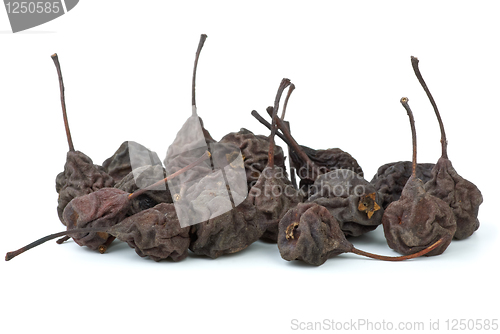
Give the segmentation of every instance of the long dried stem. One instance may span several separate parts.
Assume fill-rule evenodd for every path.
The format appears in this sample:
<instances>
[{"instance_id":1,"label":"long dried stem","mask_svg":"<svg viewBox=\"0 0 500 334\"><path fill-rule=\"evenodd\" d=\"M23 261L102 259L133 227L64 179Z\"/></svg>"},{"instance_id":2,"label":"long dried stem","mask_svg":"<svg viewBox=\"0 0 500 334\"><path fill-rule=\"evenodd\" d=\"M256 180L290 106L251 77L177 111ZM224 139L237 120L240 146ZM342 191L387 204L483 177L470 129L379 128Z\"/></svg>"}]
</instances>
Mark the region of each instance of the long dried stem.
<instances>
[{"instance_id":1,"label":"long dried stem","mask_svg":"<svg viewBox=\"0 0 500 334\"><path fill-rule=\"evenodd\" d=\"M411 128L412 136L413 156L412 161L412 177L416 177L417 154L417 142L415 124L413 114L410 108L408 103L409 99L407 97L403 97L400 101L403 106L406 110L410 120L410 124Z\"/></svg>"},{"instance_id":2,"label":"long dried stem","mask_svg":"<svg viewBox=\"0 0 500 334\"><path fill-rule=\"evenodd\" d=\"M274 136L276 132L276 124L277 114L279 107L279 102L281 98L283 92L291 83L289 79L284 78L280 84L275 98L272 116L271 133L269 140L270 143L268 157L268 166L274 169L274 151L275 145L274 140Z\"/></svg>"},{"instance_id":3,"label":"long dried stem","mask_svg":"<svg viewBox=\"0 0 500 334\"><path fill-rule=\"evenodd\" d=\"M5 257L5 260L8 261L17 256L27 251L48 241L56 238L73 234L80 233L103 232L107 232L106 228L81 228L77 229L73 229L69 230L48 235L29 244L17 250L12 252L8 252Z\"/></svg>"},{"instance_id":4,"label":"long dried stem","mask_svg":"<svg viewBox=\"0 0 500 334\"><path fill-rule=\"evenodd\" d=\"M206 34L202 34L200 37L198 48L196 52L195 60L194 64L192 80L192 104L195 108L196 106L195 88L196 84L196 76L197 68L199 57L207 36Z\"/></svg>"},{"instance_id":5,"label":"long dried stem","mask_svg":"<svg viewBox=\"0 0 500 334\"><path fill-rule=\"evenodd\" d=\"M417 78L427 95L432 105L436 115L439 125L441 133L442 157L448 159L447 152L447 141L444 126L436 103L422 76L418 66L419 62L418 58L411 56L411 61L413 69Z\"/></svg>"},{"instance_id":6,"label":"long dried stem","mask_svg":"<svg viewBox=\"0 0 500 334\"><path fill-rule=\"evenodd\" d=\"M74 151L74 148L70 131L69 124L67 117L65 99L65 95L64 91L65 91L62 75L60 64L58 59L58 55L55 53L51 56L53 60L57 70L59 81L60 90L61 102L63 114L64 123L66 132L67 139L70 151Z\"/></svg>"},{"instance_id":7,"label":"long dried stem","mask_svg":"<svg viewBox=\"0 0 500 334\"><path fill-rule=\"evenodd\" d=\"M401 261L419 257L424 255L430 252L439 246L444 240L443 237L436 242L430 246L416 253L408 255L395 257L385 256L375 254L367 252L357 249L353 247L351 251L352 252L356 254L360 255L379 260L388 261Z\"/></svg>"}]
</instances>

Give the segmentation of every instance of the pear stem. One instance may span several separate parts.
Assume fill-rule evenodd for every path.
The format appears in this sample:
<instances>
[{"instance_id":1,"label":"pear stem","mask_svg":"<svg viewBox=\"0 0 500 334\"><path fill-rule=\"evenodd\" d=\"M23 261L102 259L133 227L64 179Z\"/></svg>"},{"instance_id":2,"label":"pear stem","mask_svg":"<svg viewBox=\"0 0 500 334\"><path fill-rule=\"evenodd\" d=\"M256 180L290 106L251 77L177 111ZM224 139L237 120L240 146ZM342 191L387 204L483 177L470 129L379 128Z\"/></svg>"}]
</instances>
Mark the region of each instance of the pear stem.
<instances>
[{"instance_id":1,"label":"pear stem","mask_svg":"<svg viewBox=\"0 0 500 334\"><path fill-rule=\"evenodd\" d=\"M8 261L17 256L27 251L48 241L56 238L72 234L79 233L103 232L107 232L106 228L81 228L77 229L73 229L57 233L51 234L35 241L17 250L12 252L8 252L5 257L5 261Z\"/></svg>"},{"instance_id":2,"label":"pear stem","mask_svg":"<svg viewBox=\"0 0 500 334\"><path fill-rule=\"evenodd\" d=\"M272 117L271 132L269 140L268 165L270 168L274 168L274 150L275 146L274 137L277 129L276 124L277 114L279 107L279 102L283 92L285 88L289 86L291 82L289 79L284 78L280 84L275 98L274 105L272 113Z\"/></svg>"},{"instance_id":3,"label":"pear stem","mask_svg":"<svg viewBox=\"0 0 500 334\"><path fill-rule=\"evenodd\" d=\"M417 78L427 95L432 105L439 123L441 134L442 157L448 159L447 152L447 141L444 127L437 105L424 80L422 76L418 66L419 62L418 58L411 56L411 61L413 69Z\"/></svg>"},{"instance_id":4,"label":"pear stem","mask_svg":"<svg viewBox=\"0 0 500 334\"><path fill-rule=\"evenodd\" d=\"M202 34L200 37L198 48L196 52L195 60L194 64L192 82L192 106L196 106L195 88L196 84L196 76L197 68L199 57L207 36L206 34Z\"/></svg>"},{"instance_id":5,"label":"pear stem","mask_svg":"<svg viewBox=\"0 0 500 334\"><path fill-rule=\"evenodd\" d=\"M291 94L295 89L296 88L294 84L292 83L291 83L288 90L287 95L285 99L281 116L281 120L284 120L285 115L289 99L291 95Z\"/></svg>"},{"instance_id":6,"label":"pear stem","mask_svg":"<svg viewBox=\"0 0 500 334\"><path fill-rule=\"evenodd\" d=\"M67 139L70 151L75 151L74 148L70 131L69 127L69 123L67 117L65 99L65 95L64 91L65 91L62 75L60 64L59 62L57 53L55 53L51 56L53 60L57 70L59 81L61 99L61 103L62 107L64 123L66 132Z\"/></svg>"},{"instance_id":7,"label":"pear stem","mask_svg":"<svg viewBox=\"0 0 500 334\"><path fill-rule=\"evenodd\" d=\"M416 177L417 154L417 142L415 124L413 114L410 108L408 103L409 99L407 97L403 97L400 101L403 106L406 110L410 120L410 123L412 135L413 154L412 161L412 177Z\"/></svg>"},{"instance_id":8,"label":"pear stem","mask_svg":"<svg viewBox=\"0 0 500 334\"><path fill-rule=\"evenodd\" d=\"M408 255L395 257L387 256L383 256L370 253L357 249L353 247L351 251L353 253L371 258L379 260L388 261L401 261L419 257L424 255L430 252L436 248L443 242L443 237L436 242L430 246L416 253Z\"/></svg>"}]
</instances>

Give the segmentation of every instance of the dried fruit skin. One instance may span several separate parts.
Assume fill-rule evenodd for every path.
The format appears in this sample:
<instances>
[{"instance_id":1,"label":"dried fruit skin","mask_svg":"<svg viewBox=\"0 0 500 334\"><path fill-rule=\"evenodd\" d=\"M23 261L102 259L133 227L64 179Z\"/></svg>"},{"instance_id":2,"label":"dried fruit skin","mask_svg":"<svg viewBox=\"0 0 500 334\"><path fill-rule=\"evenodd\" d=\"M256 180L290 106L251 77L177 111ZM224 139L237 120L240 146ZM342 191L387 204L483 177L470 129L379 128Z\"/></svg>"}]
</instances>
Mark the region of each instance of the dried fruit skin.
<instances>
[{"instance_id":1,"label":"dried fruit skin","mask_svg":"<svg viewBox=\"0 0 500 334\"><path fill-rule=\"evenodd\" d=\"M103 162L102 166L107 173L117 182L118 182L132 171L132 167L130 153L130 145L133 145L133 151L140 151L145 154L134 154L134 166L157 165L162 165L161 161L155 152L151 151L142 145L132 141L124 141L113 155Z\"/></svg>"},{"instance_id":2,"label":"dried fruit skin","mask_svg":"<svg viewBox=\"0 0 500 334\"><path fill-rule=\"evenodd\" d=\"M165 260L169 258L175 261L179 261L187 257L190 240L189 237L189 227L181 228L176 213L174 205L170 203L160 203L154 207L140 212L125 219L110 229L110 233L122 241L127 242L130 247L135 249L136 253L142 257L148 256L155 261Z\"/></svg>"},{"instance_id":3,"label":"dried fruit skin","mask_svg":"<svg viewBox=\"0 0 500 334\"><path fill-rule=\"evenodd\" d=\"M68 203L74 198L88 194L102 188L113 187L115 182L112 177L107 174L100 166L94 165L91 159L83 153L79 151L68 151L66 161L63 172L57 175L56 180L56 190L59 194L57 211L61 222L66 225L63 216L63 212Z\"/></svg>"},{"instance_id":4,"label":"dried fruit skin","mask_svg":"<svg viewBox=\"0 0 500 334\"><path fill-rule=\"evenodd\" d=\"M378 204L382 202L382 195L378 193L370 183L356 173L349 170L340 169L318 176L312 188L312 193L307 202L313 202L323 206L335 217L346 236L358 236L373 230L381 223L384 209Z\"/></svg>"},{"instance_id":5,"label":"dried fruit skin","mask_svg":"<svg viewBox=\"0 0 500 334\"><path fill-rule=\"evenodd\" d=\"M220 140L220 143L232 143L238 147L244 157L244 164L247 177L248 189L257 181L260 175L268 163L269 141L269 137L262 135L256 135L250 131L242 127L239 132L233 132L226 135ZM282 148L278 146L275 146L274 156L275 162L275 166L281 168L286 176L285 159Z\"/></svg>"},{"instance_id":6,"label":"dried fruit skin","mask_svg":"<svg viewBox=\"0 0 500 334\"><path fill-rule=\"evenodd\" d=\"M315 165L316 164L324 174L325 173L338 169L347 169L356 173L362 177L363 176L363 172L357 161L348 153L338 148L332 148L321 150L315 150L306 146L299 145L302 149ZM290 150L290 157L292 164L301 180L300 184L300 188L304 188L313 183L310 179L312 175L312 171L299 156L291 147Z\"/></svg>"},{"instance_id":7,"label":"dried fruit skin","mask_svg":"<svg viewBox=\"0 0 500 334\"><path fill-rule=\"evenodd\" d=\"M144 187L166 177L165 171L161 165L150 166L152 165L137 168L115 184L115 188L121 189L126 192L131 193L139 189L138 184L142 184ZM126 216L131 216L139 212L153 207L160 203L173 203L173 201L169 189L165 184L165 190L149 190L138 197L131 200L130 209Z\"/></svg>"},{"instance_id":8,"label":"dried fruit skin","mask_svg":"<svg viewBox=\"0 0 500 334\"><path fill-rule=\"evenodd\" d=\"M257 182L250 190L248 196L253 198L253 204L257 210L264 215L267 227L261 239L272 242L277 242L278 234L278 226L279 222L286 213L289 210L302 202L303 198L301 194L293 187L291 183L282 173L278 168L273 169L266 167L262 172Z\"/></svg>"},{"instance_id":9,"label":"dried fruit skin","mask_svg":"<svg viewBox=\"0 0 500 334\"><path fill-rule=\"evenodd\" d=\"M103 188L93 192L73 199L65 208L63 215L68 230L79 228L108 228L118 223L124 219L129 208L128 193L115 188ZM110 234L101 232L91 232L89 233L72 235L75 242L81 246L86 246L95 251L108 240Z\"/></svg>"},{"instance_id":10,"label":"dried fruit skin","mask_svg":"<svg viewBox=\"0 0 500 334\"><path fill-rule=\"evenodd\" d=\"M246 248L261 237L265 230L266 226L257 209L251 204L251 200L248 196L242 203L235 208L223 214L204 222L191 226L191 241L189 249L196 254L216 258L224 254L229 254L238 252Z\"/></svg>"},{"instance_id":11,"label":"dried fruit skin","mask_svg":"<svg viewBox=\"0 0 500 334\"><path fill-rule=\"evenodd\" d=\"M279 224L278 248L283 259L288 261L295 260L300 260L310 264L318 266L324 263L327 259L349 251L353 248L352 244L347 241L336 220L327 209L315 203L300 203L294 208L288 211Z\"/></svg>"},{"instance_id":12,"label":"dried fruit skin","mask_svg":"<svg viewBox=\"0 0 500 334\"><path fill-rule=\"evenodd\" d=\"M403 191L400 199L391 203L385 211L382 221L384 229L384 233L389 247L401 254L407 255L415 253L431 245L442 237L444 239L442 244L437 248L425 255L427 256L438 255L444 252L450 243L456 230L456 222L450 207L442 200L432 195L425 191L423 182L419 179L412 176L408 181Z\"/></svg>"},{"instance_id":13,"label":"dried fruit skin","mask_svg":"<svg viewBox=\"0 0 500 334\"><path fill-rule=\"evenodd\" d=\"M412 173L412 161L401 161L399 162L394 162L385 164L379 167L376 173L370 182L374 186L377 191L383 195L383 200L382 205L385 209L392 202L398 200L405 185ZM418 163L416 169L417 177L425 183L431 178L431 171L434 166L432 163Z\"/></svg>"},{"instance_id":14,"label":"dried fruit skin","mask_svg":"<svg viewBox=\"0 0 500 334\"><path fill-rule=\"evenodd\" d=\"M226 181L236 186L231 188L231 198L224 182L220 182L219 173L215 173L208 175L199 182L190 187L186 193L188 208L185 203L182 207L177 206L180 215L187 215L201 222L192 226L190 233L191 237L191 243L189 249L196 254L216 258L224 254L229 254L241 251L260 238L266 229L265 219L262 214L254 207L252 198L247 195L247 184L243 181L241 185L234 179L238 177L239 170L228 170L226 174ZM232 206L237 203L236 207Z\"/></svg>"},{"instance_id":15,"label":"dried fruit skin","mask_svg":"<svg viewBox=\"0 0 500 334\"><path fill-rule=\"evenodd\" d=\"M432 170L432 178L425 183L424 187L427 192L441 199L450 206L456 219L457 229L454 236L457 239L465 239L474 233L479 227L478 213L479 207L483 200L480 190L471 182L460 176L453 167L449 159L441 157L435 166Z\"/></svg>"}]
</instances>

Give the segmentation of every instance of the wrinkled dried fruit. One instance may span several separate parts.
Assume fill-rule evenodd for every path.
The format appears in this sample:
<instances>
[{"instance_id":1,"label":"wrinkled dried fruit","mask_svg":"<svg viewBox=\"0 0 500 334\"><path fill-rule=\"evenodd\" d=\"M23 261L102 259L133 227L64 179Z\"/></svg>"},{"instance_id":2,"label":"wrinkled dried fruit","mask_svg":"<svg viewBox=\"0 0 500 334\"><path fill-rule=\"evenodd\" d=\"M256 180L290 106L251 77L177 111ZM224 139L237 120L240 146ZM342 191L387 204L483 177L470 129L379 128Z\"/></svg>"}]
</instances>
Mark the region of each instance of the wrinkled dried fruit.
<instances>
[{"instance_id":1,"label":"wrinkled dried fruit","mask_svg":"<svg viewBox=\"0 0 500 334\"><path fill-rule=\"evenodd\" d=\"M282 258L288 261L295 260L300 260L313 265L321 265L329 258L350 251L353 247L351 243L347 241L342 230L340 229L339 224L326 208L315 203L300 203L296 208L289 210L279 223L278 247Z\"/></svg>"},{"instance_id":2,"label":"wrinkled dried fruit","mask_svg":"<svg viewBox=\"0 0 500 334\"><path fill-rule=\"evenodd\" d=\"M129 194L121 190L114 188L103 188L89 194L75 198L66 206L63 215L64 220L67 222L67 230L85 228L108 228L118 223L124 219L129 207L130 203L128 199ZM111 235L103 232L92 232L73 235L74 241L81 246L86 246L93 250L98 250L100 246L106 244Z\"/></svg>"},{"instance_id":3,"label":"wrinkled dried fruit","mask_svg":"<svg viewBox=\"0 0 500 334\"><path fill-rule=\"evenodd\" d=\"M380 205L383 198L370 183L356 173L350 170L340 169L318 176L311 189L312 195L309 197L308 202L314 202L327 208L331 214L335 217L346 236L358 236L375 229L381 223L384 210Z\"/></svg>"},{"instance_id":4,"label":"wrinkled dried fruit","mask_svg":"<svg viewBox=\"0 0 500 334\"><path fill-rule=\"evenodd\" d=\"M124 141L112 156L104 161L102 165L103 168L117 183L130 173L134 169L144 166L153 165L162 165L161 161L156 153L148 149L142 145L133 141Z\"/></svg>"},{"instance_id":5,"label":"wrinkled dried fruit","mask_svg":"<svg viewBox=\"0 0 500 334\"><path fill-rule=\"evenodd\" d=\"M83 153L75 150L73 144L67 118L64 90L64 85L60 65L57 54L53 54L52 57L58 74L60 89L63 116L69 148L63 172L59 173L56 178L56 192L59 194L57 210L60 221L65 225L67 225L63 218L63 212L68 203L74 198L85 195L102 188L107 187L113 187L114 183L113 178L106 173L101 166L94 165L91 159Z\"/></svg>"},{"instance_id":6,"label":"wrinkled dried fruit","mask_svg":"<svg viewBox=\"0 0 500 334\"><path fill-rule=\"evenodd\" d=\"M174 205L170 203L160 203L154 207L140 212L123 220L118 224L109 229L109 233L122 241L127 242L130 247L134 248L137 254L142 257L148 256L152 259L156 261L164 260L169 258L175 261L179 261L188 256L188 247L190 242L189 235L189 227L181 228L176 213Z\"/></svg>"},{"instance_id":7,"label":"wrinkled dried fruit","mask_svg":"<svg viewBox=\"0 0 500 334\"><path fill-rule=\"evenodd\" d=\"M477 186L462 177L457 173L447 155L447 141L443 123L437 106L418 68L418 58L411 57L412 66L418 79L425 91L433 107L440 126L441 133L442 155L432 170L432 178L425 183L425 190L431 194L445 201L451 208L456 221L457 227L454 238L459 239L465 239L474 233L479 227L478 213L479 207L483 201L482 195Z\"/></svg>"},{"instance_id":8,"label":"wrinkled dried fruit","mask_svg":"<svg viewBox=\"0 0 500 334\"><path fill-rule=\"evenodd\" d=\"M382 205L385 209L391 202L398 200L405 185L412 173L412 161L400 161L385 164L379 167L376 173L370 182L379 193L383 195ZM431 171L434 166L432 163L418 163L416 169L417 177L425 183L431 178Z\"/></svg>"},{"instance_id":9,"label":"wrinkled dried fruit","mask_svg":"<svg viewBox=\"0 0 500 334\"><path fill-rule=\"evenodd\" d=\"M402 192L400 199L391 203L385 211L382 220L385 236L389 247L402 254L411 254L426 248L433 243L440 239L443 240L442 244L427 255L438 255L444 252L450 243L456 230L456 224L454 216L450 208L447 203L425 191L423 182L416 177L416 134L414 124L413 115L409 106L407 98L402 98L401 102L407 111L409 117L412 130L413 146L413 166L412 175L406 184Z\"/></svg>"},{"instance_id":10,"label":"wrinkled dried fruit","mask_svg":"<svg viewBox=\"0 0 500 334\"><path fill-rule=\"evenodd\" d=\"M239 132L226 134L220 141L220 143L231 143L235 145L240 149L244 159L244 163L248 186L249 190L254 185L262 172L267 165L268 161L269 143L269 137L262 135L257 135L246 129L242 128ZM286 173L284 154L282 148L276 145L274 157L276 167L281 168Z\"/></svg>"},{"instance_id":11,"label":"wrinkled dried fruit","mask_svg":"<svg viewBox=\"0 0 500 334\"><path fill-rule=\"evenodd\" d=\"M64 171L57 176L56 181L56 190L59 190L58 203L57 209L60 220L65 226L66 224L63 218L63 212L68 203L74 198L85 195L103 188L114 186L114 180L106 173L101 170L98 166L94 165L91 159L83 153L79 151L68 151Z\"/></svg>"}]
</instances>

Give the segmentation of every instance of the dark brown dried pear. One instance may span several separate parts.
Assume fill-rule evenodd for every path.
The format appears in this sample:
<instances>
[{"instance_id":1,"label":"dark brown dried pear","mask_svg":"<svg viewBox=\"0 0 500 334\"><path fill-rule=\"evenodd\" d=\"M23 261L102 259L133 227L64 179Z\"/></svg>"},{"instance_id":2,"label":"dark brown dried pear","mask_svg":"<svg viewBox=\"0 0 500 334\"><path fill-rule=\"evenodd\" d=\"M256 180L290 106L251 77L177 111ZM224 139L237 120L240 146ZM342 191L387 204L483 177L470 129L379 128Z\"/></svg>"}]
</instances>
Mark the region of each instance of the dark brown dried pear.
<instances>
[{"instance_id":1,"label":"dark brown dried pear","mask_svg":"<svg viewBox=\"0 0 500 334\"><path fill-rule=\"evenodd\" d=\"M480 224L478 218L479 207L483 201L482 194L476 185L460 176L456 171L448 158L447 149L447 141L443 123L437 106L422 76L418 67L419 60L415 57L411 57L412 66L417 77L420 83L424 89L434 109L440 127L441 133L442 155L432 170L432 177L424 185L426 191L435 196L445 201L451 208L456 221L457 227L454 237L456 239L464 239L472 235L478 229Z\"/></svg>"},{"instance_id":2,"label":"dark brown dried pear","mask_svg":"<svg viewBox=\"0 0 500 334\"><path fill-rule=\"evenodd\" d=\"M67 117L64 90L65 92L61 69L57 54L53 54L52 57L57 70L59 82L63 116L69 148L63 172L59 173L56 178L56 190L59 195L57 210L60 221L66 226L63 216L63 212L68 203L74 198L85 195L102 188L109 187L113 187L114 183L113 178L106 173L101 166L94 165L91 159L83 153L79 151L75 151L72 140Z\"/></svg>"},{"instance_id":3,"label":"dark brown dried pear","mask_svg":"<svg viewBox=\"0 0 500 334\"><path fill-rule=\"evenodd\" d=\"M376 173L370 182L379 193L383 195L382 207L385 209L391 202L398 200L405 185L412 173L412 161L400 161L385 164L379 167ZM434 166L432 163L418 163L416 169L417 177L425 183L431 178L431 171Z\"/></svg>"},{"instance_id":4,"label":"dark brown dried pear","mask_svg":"<svg viewBox=\"0 0 500 334\"><path fill-rule=\"evenodd\" d=\"M130 205L129 196L130 194L115 188L103 188L91 193L74 198L66 207L62 216L66 220L68 230L88 228L109 228L124 219L128 210ZM99 250L102 254L109 245L110 234L103 232L91 232L89 233L73 234L72 237L77 244L81 246L86 246L93 250Z\"/></svg>"},{"instance_id":5,"label":"dark brown dried pear","mask_svg":"<svg viewBox=\"0 0 500 334\"><path fill-rule=\"evenodd\" d=\"M231 143L237 146L240 150L244 158L244 163L248 186L249 189L255 184L261 173L267 165L269 153L269 137L262 135L256 135L250 131L242 127L239 132L233 132L226 135L218 142L221 143ZM276 167L281 168L286 174L285 161L285 157L282 148L276 145L274 158Z\"/></svg>"},{"instance_id":6,"label":"dark brown dried pear","mask_svg":"<svg viewBox=\"0 0 500 334\"><path fill-rule=\"evenodd\" d=\"M163 165L157 154L138 143L133 141L124 141L113 155L104 161L102 164L103 169L117 182L121 181L126 176L134 169L144 166L153 165ZM132 155L133 162L131 159Z\"/></svg>"},{"instance_id":7,"label":"dark brown dried pear","mask_svg":"<svg viewBox=\"0 0 500 334\"><path fill-rule=\"evenodd\" d=\"M160 203L154 207L140 212L123 220L109 229L108 233L114 236L121 241L127 242L130 247L134 248L137 254L142 257L148 256L155 261L170 259L174 261L179 261L187 257L188 253L188 248L190 243L189 232L190 227L186 227L182 228L177 217L175 208L172 203Z\"/></svg>"},{"instance_id":8,"label":"dark brown dried pear","mask_svg":"<svg viewBox=\"0 0 500 334\"><path fill-rule=\"evenodd\" d=\"M327 208L340 224L340 227L346 236L358 236L373 230L377 228L381 223L384 210L380 204L383 198L370 183L353 171L345 169L338 169L318 176L315 182L311 187L311 194L307 202L314 202Z\"/></svg>"},{"instance_id":9,"label":"dark brown dried pear","mask_svg":"<svg viewBox=\"0 0 500 334\"><path fill-rule=\"evenodd\" d=\"M347 240L338 223L326 208L315 203L300 203L294 208L288 211L286 215L280 221L279 226L278 247L282 258L288 261L299 260L309 264L318 266L321 265L328 259L343 253L351 252L360 255L380 260L389 261L401 261L421 256L426 254L439 246L442 240L439 240L428 248L418 253L406 256L392 257L378 255L362 251L356 248Z\"/></svg>"},{"instance_id":10,"label":"dark brown dried pear","mask_svg":"<svg viewBox=\"0 0 500 334\"><path fill-rule=\"evenodd\" d=\"M416 134L413 115L409 106L407 97L400 99L409 116L412 133L413 145L413 157L412 161L413 165L412 175L406 184L402 192L400 199L391 203L386 209L383 216L382 221L385 236L389 247L402 254L412 254L426 248L441 238L443 243L433 251L428 253L427 256L442 254L451 242L456 230L456 222L451 209L444 201L432 195L424 189L424 184L416 175L416 156L417 152L416 139Z\"/></svg>"}]
</instances>

